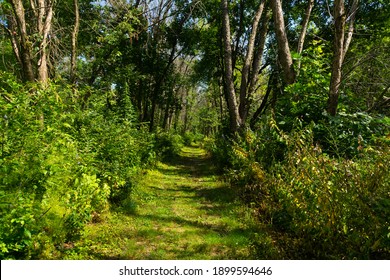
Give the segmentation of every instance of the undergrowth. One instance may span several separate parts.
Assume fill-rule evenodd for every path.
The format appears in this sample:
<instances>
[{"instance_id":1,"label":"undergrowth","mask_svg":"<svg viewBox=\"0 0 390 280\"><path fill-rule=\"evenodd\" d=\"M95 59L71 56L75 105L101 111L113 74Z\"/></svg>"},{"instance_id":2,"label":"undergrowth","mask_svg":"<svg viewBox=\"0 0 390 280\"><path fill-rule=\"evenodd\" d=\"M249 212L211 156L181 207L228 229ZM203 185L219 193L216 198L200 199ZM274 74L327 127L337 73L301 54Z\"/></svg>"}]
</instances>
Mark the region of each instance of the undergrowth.
<instances>
[{"instance_id":1,"label":"undergrowth","mask_svg":"<svg viewBox=\"0 0 390 280\"><path fill-rule=\"evenodd\" d=\"M315 139L315 124L304 126L298 123L289 133L282 131L273 119L269 119L258 132L248 131L234 140L220 139L209 146L218 160L225 166L225 173L232 186L239 190L243 201L253 209L257 221L262 230L252 240L258 258L291 259L385 259L390 257L390 176L388 168L390 164L390 155L387 136L376 138L375 145L360 141L353 152L354 156L339 157L335 155L325 153L319 143Z\"/></svg>"},{"instance_id":2,"label":"undergrowth","mask_svg":"<svg viewBox=\"0 0 390 280\"><path fill-rule=\"evenodd\" d=\"M84 229L87 223L98 222L103 214L112 206L119 206L126 201L142 174L142 170L154 163L167 152L160 149L170 143L170 138L162 144L160 139L135 122L129 111L124 115L118 107L113 108L114 100L107 106L108 96L101 92L94 92L86 104L80 102L85 94L93 89L79 89L76 95L73 90L60 82L50 83L45 87L38 84L21 85L11 76L1 72L2 82L0 89L0 129L0 259L48 259L59 258L63 249L68 247L83 236ZM172 148L169 153L176 152Z\"/></svg>"}]
</instances>

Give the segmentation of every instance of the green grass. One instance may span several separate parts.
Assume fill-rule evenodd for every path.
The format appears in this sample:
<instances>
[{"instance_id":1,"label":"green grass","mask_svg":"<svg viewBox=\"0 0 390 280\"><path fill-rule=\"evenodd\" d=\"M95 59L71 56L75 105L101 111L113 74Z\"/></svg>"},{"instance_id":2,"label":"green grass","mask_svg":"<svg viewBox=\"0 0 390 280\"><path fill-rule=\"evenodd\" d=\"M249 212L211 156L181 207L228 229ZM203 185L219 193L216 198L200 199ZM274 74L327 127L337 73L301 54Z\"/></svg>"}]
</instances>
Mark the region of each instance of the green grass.
<instances>
[{"instance_id":1,"label":"green grass","mask_svg":"<svg viewBox=\"0 0 390 280\"><path fill-rule=\"evenodd\" d=\"M236 198L234 191L230 188L215 175L215 171L205 151L197 147L184 147L177 158L171 160L167 163L159 163L154 170L149 170L140 184L122 206L112 210L104 218L102 222L88 225L83 239L75 244L73 248L65 252L64 258L73 259L223 259L250 259L250 238L253 233L248 217L246 208L241 205Z\"/></svg>"}]
</instances>

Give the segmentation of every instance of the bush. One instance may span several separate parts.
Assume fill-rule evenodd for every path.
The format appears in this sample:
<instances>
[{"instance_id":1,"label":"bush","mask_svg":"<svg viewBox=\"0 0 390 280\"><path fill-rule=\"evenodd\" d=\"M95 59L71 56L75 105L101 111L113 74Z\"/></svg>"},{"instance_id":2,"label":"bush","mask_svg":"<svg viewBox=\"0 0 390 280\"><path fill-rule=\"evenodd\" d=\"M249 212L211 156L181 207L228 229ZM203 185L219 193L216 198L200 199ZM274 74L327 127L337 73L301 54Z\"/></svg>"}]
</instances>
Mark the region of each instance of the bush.
<instances>
[{"instance_id":1,"label":"bush","mask_svg":"<svg viewBox=\"0 0 390 280\"><path fill-rule=\"evenodd\" d=\"M286 253L286 258L311 258L342 259L360 258L364 259L390 257L388 230L389 222L387 218L390 214L390 198L389 194L390 184L390 175L386 166L390 165L390 155L387 150L379 151L368 149L362 157L354 160L342 159L333 159L322 153L320 147L313 145L311 129L295 131L289 138L289 151L285 162L276 165L264 181L262 187L268 189L269 193L267 201L268 205L259 216L265 222L272 223L273 230L284 233L288 243L294 244Z\"/></svg>"},{"instance_id":2,"label":"bush","mask_svg":"<svg viewBox=\"0 0 390 280\"><path fill-rule=\"evenodd\" d=\"M313 129L314 133L314 141L318 142L322 147L324 152L339 157L345 157L352 158L357 155L364 148L375 144L376 139L385 137L389 130L390 124L388 118L381 116L375 116L375 118L365 113L360 113L348 114L341 111L337 116L333 117L325 115L323 120L316 124Z\"/></svg>"},{"instance_id":3,"label":"bush","mask_svg":"<svg viewBox=\"0 0 390 280\"><path fill-rule=\"evenodd\" d=\"M284 137L285 137L273 118L267 118L263 123L259 124L258 129L256 132L249 130L244 131L234 139L223 135L218 136L214 141L207 140L205 148L210 151L217 164L222 168L226 168L234 170L239 174L242 170L243 161L247 162L249 165L254 162L260 162L263 168L267 169L275 163L283 160L287 149Z\"/></svg>"},{"instance_id":4,"label":"bush","mask_svg":"<svg viewBox=\"0 0 390 280\"><path fill-rule=\"evenodd\" d=\"M37 230L36 219L36 214L40 212L35 207L34 198L28 195L22 193L8 194L2 192L1 195L2 202L0 205L0 212L1 216L0 221L0 259L8 259L10 256L18 258L29 258L31 255L31 249L33 244L34 236Z\"/></svg>"},{"instance_id":5,"label":"bush","mask_svg":"<svg viewBox=\"0 0 390 280\"><path fill-rule=\"evenodd\" d=\"M208 138L210 137L205 138L204 144L203 144L205 149L211 154L212 158L212 159L220 171L232 167L231 162L233 151L231 143L231 141L223 135L221 135L215 138Z\"/></svg>"},{"instance_id":6,"label":"bush","mask_svg":"<svg viewBox=\"0 0 390 280\"><path fill-rule=\"evenodd\" d=\"M184 144L183 139L179 134L175 134L166 132L160 132L155 135L157 136L156 137L155 148L159 157L163 160L167 160L172 158L178 155L180 151Z\"/></svg>"},{"instance_id":7,"label":"bush","mask_svg":"<svg viewBox=\"0 0 390 280\"><path fill-rule=\"evenodd\" d=\"M299 124L288 134L282 131L271 119L268 123L269 128L255 133L249 131L229 146L226 145L216 150L229 161L227 177L235 188L240 190L241 198L253 209L261 228L267 233L267 238L263 234L259 237L254 237L253 243L259 257L264 257L264 246L274 245L272 258L297 259L381 259L390 257L390 236L389 232L390 200L390 174L387 168L390 164L390 155L387 143L382 146L373 146L367 145L358 149L355 158L334 158L323 152L321 146L314 141L313 124L303 127ZM257 238L263 238L274 241L265 243Z\"/></svg>"},{"instance_id":8,"label":"bush","mask_svg":"<svg viewBox=\"0 0 390 280\"><path fill-rule=\"evenodd\" d=\"M128 199L131 190L135 185L141 169L156 160L154 140L144 129L136 129L135 124L121 115L107 110L104 96L97 94L91 97L89 107L83 108L69 98L72 94L71 89L61 84L49 84L47 88L36 85L21 86L10 76L6 76L8 84L0 89L1 126L0 167L0 195L2 199L0 206L0 242L1 258L59 258L58 250L68 242L73 242L82 236L85 225L95 217L108 209L109 202L118 203Z\"/></svg>"},{"instance_id":9,"label":"bush","mask_svg":"<svg viewBox=\"0 0 390 280\"><path fill-rule=\"evenodd\" d=\"M188 131L184 133L183 138L184 144L188 146L192 146L191 145L202 141L204 137L202 134L198 133L188 132Z\"/></svg>"}]
</instances>

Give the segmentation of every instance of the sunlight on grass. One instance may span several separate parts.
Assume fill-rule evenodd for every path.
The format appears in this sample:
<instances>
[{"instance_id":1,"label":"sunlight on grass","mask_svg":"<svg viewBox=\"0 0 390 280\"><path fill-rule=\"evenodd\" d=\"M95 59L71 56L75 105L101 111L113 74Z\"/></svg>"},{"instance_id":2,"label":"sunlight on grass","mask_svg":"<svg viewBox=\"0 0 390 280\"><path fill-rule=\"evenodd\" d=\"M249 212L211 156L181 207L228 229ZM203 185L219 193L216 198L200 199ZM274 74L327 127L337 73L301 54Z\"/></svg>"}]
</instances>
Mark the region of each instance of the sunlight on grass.
<instances>
[{"instance_id":1,"label":"sunlight on grass","mask_svg":"<svg viewBox=\"0 0 390 280\"><path fill-rule=\"evenodd\" d=\"M93 259L241 259L250 258L250 237L253 232L245 218L245 209L237 201L233 192L222 182L217 180L205 151L196 147L184 147L175 163L159 163L154 170L148 170L140 185L136 187L131 195L118 209L114 209L105 218L104 222L88 226L83 240L76 244L75 249L67 255L70 259L79 257L84 254Z\"/></svg>"}]
</instances>

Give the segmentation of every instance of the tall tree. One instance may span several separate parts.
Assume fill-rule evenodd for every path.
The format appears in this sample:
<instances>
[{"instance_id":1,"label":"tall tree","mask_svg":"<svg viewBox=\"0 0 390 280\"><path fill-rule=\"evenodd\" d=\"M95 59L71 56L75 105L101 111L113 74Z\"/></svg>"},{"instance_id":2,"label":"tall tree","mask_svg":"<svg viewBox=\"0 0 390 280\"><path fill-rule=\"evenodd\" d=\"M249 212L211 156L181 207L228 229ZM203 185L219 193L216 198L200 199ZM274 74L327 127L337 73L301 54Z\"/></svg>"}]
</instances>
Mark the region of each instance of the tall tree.
<instances>
[{"instance_id":1,"label":"tall tree","mask_svg":"<svg viewBox=\"0 0 390 280\"><path fill-rule=\"evenodd\" d=\"M340 85L342 81L342 67L346 53L347 53L353 34L355 14L357 10L358 6L358 0L353 0L352 7L349 14L346 14L344 0L335 0L334 5L334 44L333 57L331 78L330 85L329 96L327 106L327 111L330 115L335 116L337 112L338 103L339 97L339 91ZM347 36L345 36L345 29L347 18L349 21L349 26Z\"/></svg>"},{"instance_id":2,"label":"tall tree","mask_svg":"<svg viewBox=\"0 0 390 280\"><path fill-rule=\"evenodd\" d=\"M25 1L19 0L10 0L11 8L6 16L6 22L0 22L8 32L15 54L22 70L22 76L25 81L39 81L45 84L49 78L48 63L48 53L47 49L50 38L50 34L52 26L53 14L53 0L30 0L28 5Z\"/></svg>"},{"instance_id":3,"label":"tall tree","mask_svg":"<svg viewBox=\"0 0 390 280\"><path fill-rule=\"evenodd\" d=\"M231 34L236 33L231 31L228 1L221 1L222 21L223 63L223 74L224 88L230 120L230 129L233 133L246 124L251 105L252 97L257 88L258 79L261 68L264 48L268 30L267 28L270 15L267 11L267 1L263 0L255 7L251 7L247 10L239 13L238 35L242 34L243 38L236 38L235 47L233 52ZM242 2L240 2L239 8L244 9L246 8ZM253 17L247 13L253 11ZM237 68L241 75L237 75ZM239 85L236 89L235 83ZM244 65L240 65L242 60ZM248 26L244 26L246 22Z\"/></svg>"},{"instance_id":4,"label":"tall tree","mask_svg":"<svg viewBox=\"0 0 390 280\"><path fill-rule=\"evenodd\" d=\"M26 20L25 15L25 10L23 4L20 0L12 0L11 3L12 7L12 11L7 16L7 25L2 24L7 30L16 56L22 70L22 75L25 81L35 81L35 76L33 66L33 61L32 44L28 37L28 33Z\"/></svg>"},{"instance_id":5,"label":"tall tree","mask_svg":"<svg viewBox=\"0 0 390 280\"><path fill-rule=\"evenodd\" d=\"M242 121L239 114L239 109L236 97L234 85L233 74L233 68L232 53L231 40L230 21L229 17L228 0L221 0L222 18L222 35L224 50L224 64L225 88L227 96L229 116L230 116L230 129L233 133L238 131L238 130L242 124Z\"/></svg>"},{"instance_id":6,"label":"tall tree","mask_svg":"<svg viewBox=\"0 0 390 280\"><path fill-rule=\"evenodd\" d=\"M249 39L245 61L242 70L240 90L240 101L239 112L242 122L245 122L248 112L248 95L252 95L252 92L248 91L248 85L251 81L249 76L251 68L254 62L255 48L256 39L258 32L258 28L260 21L261 17L262 17L265 4L265 1L262 1L259 6L255 14L252 24L252 28ZM253 72L257 77L257 68ZM262 57L262 52L257 54L260 57ZM266 36L266 34L262 34L264 39ZM262 49L262 46L259 48Z\"/></svg>"},{"instance_id":7,"label":"tall tree","mask_svg":"<svg viewBox=\"0 0 390 280\"><path fill-rule=\"evenodd\" d=\"M275 32L277 41L279 61L283 70L284 80L286 84L291 84L295 82L296 77L296 73L294 67L289 45L286 30L283 14L282 5L280 0L272 0L270 1L273 14L274 21L275 27Z\"/></svg>"},{"instance_id":8,"label":"tall tree","mask_svg":"<svg viewBox=\"0 0 390 280\"><path fill-rule=\"evenodd\" d=\"M78 0L73 0L74 12L75 14L74 25L71 38L71 57L70 76L70 80L73 85L76 81L76 74L77 44L78 35L79 31L80 21L79 4Z\"/></svg>"},{"instance_id":9,"label":"tall tree","mask_svg":"<svg viewBox=\"0 0 390 280\"><path fill-rule=\"evenodd\" d=\"M312 10L314 6L315 0L309 0L302 23L302 28L298 41L297 53L300 55L301 55L303 50L304 44L305 39ZM299 60L298 63L297 67L297 71L299 71L301 66L301 60Z\"/></svg>"}]
</instances>

